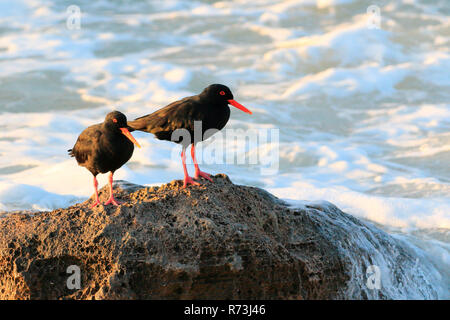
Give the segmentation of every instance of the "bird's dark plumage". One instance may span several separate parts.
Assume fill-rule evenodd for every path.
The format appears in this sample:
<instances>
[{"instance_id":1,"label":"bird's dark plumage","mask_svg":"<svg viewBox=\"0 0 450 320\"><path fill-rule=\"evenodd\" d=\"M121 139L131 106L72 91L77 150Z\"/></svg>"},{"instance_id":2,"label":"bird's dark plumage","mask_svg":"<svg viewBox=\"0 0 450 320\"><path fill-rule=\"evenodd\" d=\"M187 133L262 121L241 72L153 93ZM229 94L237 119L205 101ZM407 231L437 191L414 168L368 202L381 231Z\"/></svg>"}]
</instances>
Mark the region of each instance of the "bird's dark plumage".
<instances>
[{"instance_id":1,"label":"bird's dark plumage","mask_svg":"<svg viewBox=\"0 0 450 320\"><path fill-rule=\"evenodd\" d=\"M191 155L194 161L195 171L194 180L202 177L212 181L209 174L201 171L195 158L195 144L208 138L213 134L224 127L228 121L230 116L230 109L228 105L230 104L243 111L251 114L251 112L234 100L231 91L227 86L219 84L213 84L204 89L200 94L182 99L172 103L148 115L138 118L127 123L133 130L138 130L153 133L158 139L171 141L182 144L183 148L181 155L185 177L183 187L185 187L189 184L199 184L190 178L186 169L185 156L185 151L188 146L192 144L191 151Z\"/></svg>"},{"instance_id":2,"label":"bird's dark plumage","mask_svg":"<svg viewBox=\"0 0 450 320\"><path fill-rule=\"evenodd\" d=\"M95 201L92 207L100 204L98 193L98 182L96 178L97 174L110 171L109 179L110 197L106 204L120 205L114 198L113 193L113 173L130 159L134 150L134 144L140 147L136 140L129 132L125 115L118 111L114 111L107 114L104 123L93 125L85 129L79 136L73 148L68 150L69 155L76 158L79 165L85 167L93 174L93 178L95 191Z\"/></svg>"},{"instance_id":3,"label":"bird's dark plumage","mask_svg":"<svg viewBox=\"0 0 450 320\"><path fill-rule=\"evenodd\" d=\"M133 154L134 148L133 142L128 139L121 131L120 128L128 128L126 116L116 110L107 115L103 123L93 125L85 129L79 136L73 148L69 150L69 154L76 158L79 165L87 168L94 176L100 173L105 173L109 171L113 172L119 168L129 160Z\"/></svg>"},{"instance_id":4,"label":"bird's dark plumage","mask_svg":"<svg viewBox=\"0 0 450 320\"><path fill-rule=\"evenodd\" d=\"M225 126L229 119L230 115L230 109L228 106L228 100L233 99L233 95L228 87L218 84L208 86L200 95L188 97L170 104L158 110L153 113L128 122L128 125L135 130L138 130L153 133L158 139L172 141L188 146L192 141L188 143L178 140L172 140L172 133L178 129L186 129L194 139L194 121L202 121L202 137L207 129L215 129L220 130ZM203 140L210 136L205 136ZM224 92L223 96L220 92Z\"/></svg>"}]
</instances>

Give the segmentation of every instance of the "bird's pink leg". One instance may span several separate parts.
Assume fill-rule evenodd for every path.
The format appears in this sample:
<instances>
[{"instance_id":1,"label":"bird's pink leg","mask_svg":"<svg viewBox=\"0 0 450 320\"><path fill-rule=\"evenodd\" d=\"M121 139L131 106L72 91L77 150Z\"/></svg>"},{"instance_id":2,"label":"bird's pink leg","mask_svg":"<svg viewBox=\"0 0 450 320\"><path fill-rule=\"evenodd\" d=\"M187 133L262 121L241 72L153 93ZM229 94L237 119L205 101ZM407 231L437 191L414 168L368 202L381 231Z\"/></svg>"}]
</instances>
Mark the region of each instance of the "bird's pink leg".
<instances>
[{"instance_id":1,"label":"bird's pink leg","mask_svg":"<svg viewBox=\"0 0 450 320\"><path fill-rule=\"evenodd\" d=\"M184 179L183 188L186 188L188 184L199 185L201 184L197 182L192 179L188 174L187 168L185 163L186 159L185 148L182 149L181 155L183 167L184 173Z\"/></svg>"},{"instance_id":2,"label":"bird's pink leg","mask_svg":"<svg viewBox=\"0 0 450 320\"><path fill-rule=\"evenodd\" d=\"M110 172L109 179L109 183L110 197L105 204L105 205L112 204L116 206L120 205L122 203L117 202L114 198L113 193L113 172Z\"/></svg>"},{"instance_id":3,"label":"bird's pink leg","mask_svg":"<svg viewBox=\"0 0 450 320\"><path fill-rule=\"evenodd\" d=\"M191 150L191 154L194 164L195 168L195 172L194 179L198 179L201 177L205 178L210 181L213 182L213 181L211 178L209 173L204 172L200 170L195 156L195 144L192 144Z\"/></svg>"},{"instance_id":4,"label":"bird's pink leg","mask_svg":"<svg viewBox=\"0 0 450 320\"><path fill-rule=\"evenodd\" d=\"M93 208L99 204L101 204L99 200L98 191L98 182L95 176L94 175L93 181L95 192L96 199L94 203L91 207L92 208Z\"/></svg>"}]
</instances>

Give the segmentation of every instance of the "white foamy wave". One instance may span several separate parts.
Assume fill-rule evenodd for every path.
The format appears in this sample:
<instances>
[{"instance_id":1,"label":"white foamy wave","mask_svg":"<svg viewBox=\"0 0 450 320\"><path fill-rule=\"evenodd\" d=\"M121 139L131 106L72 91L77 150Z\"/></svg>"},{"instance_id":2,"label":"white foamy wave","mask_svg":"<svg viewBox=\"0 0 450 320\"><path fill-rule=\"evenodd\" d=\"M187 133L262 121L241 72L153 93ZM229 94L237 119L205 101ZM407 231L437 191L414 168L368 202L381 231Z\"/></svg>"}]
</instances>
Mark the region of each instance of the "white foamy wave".
<instances>
[{"instance_id":1,"label":"white foamy wave","mask_svg":"<svg viewBox=\"0 0 450 320\"><path fill-rule=\"evenodd\" d=\"M341 209L346 212L350 212L356 216L387 226L400 228L405 231L418 229L435 228L443 228L450 229L450 218L447 213L450 212L450 206L447 201L440 199L411 199L374 196L350 190L344 187L337 187L319 188L311 184L299 181L292 184L292 187L284 188L270 188L269 191L281 198L300 200L310 199L315 200L326 199L335 204Z\"/></svg>"},{"instance_id":2,"label":"white foamy wave","mask_svg":"<svg viewBox=\"0 0 450 320\"><path fill-rule=\"evenodd\" d=\"M0 210L10 211L15 210L49 210L69 206L81 200L82 199L72 196L66 196L56 193L47 192L44 189L29 185L10 183L1 180L0 191Z\"/></svg>"}]
</instances>

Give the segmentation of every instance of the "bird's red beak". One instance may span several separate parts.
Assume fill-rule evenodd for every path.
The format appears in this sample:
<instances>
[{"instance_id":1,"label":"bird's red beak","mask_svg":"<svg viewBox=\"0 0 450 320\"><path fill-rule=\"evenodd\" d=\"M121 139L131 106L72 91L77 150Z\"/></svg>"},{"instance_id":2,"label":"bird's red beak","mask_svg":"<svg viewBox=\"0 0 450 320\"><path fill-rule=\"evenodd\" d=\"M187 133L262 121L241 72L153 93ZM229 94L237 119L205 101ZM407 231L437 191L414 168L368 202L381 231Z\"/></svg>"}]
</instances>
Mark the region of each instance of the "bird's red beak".
<instances>
[{"instance_id":1,"label":"bird's red beak","mask_svg":"<svg viewBox=\"0 0 450 320\"><path fill-rule=\"evenodd\" d=\"M127 128L120 128L120 129L122 133L123 134L138 147L141 148L141 147L134 137L131 134L128 130Z\"/></svg>"},{"instance_id":2,"label":"bird's red beak","mask_svg":"<svg viewBox=\"0 0 450 320\"><path fill-rule=\"evenodd\" d=\"M239 109L244 112L249 113L247 114L252 114L252 112L242 105L236 101L232 99L228 100L228 103Z\"/></svg>"}]
</instances>

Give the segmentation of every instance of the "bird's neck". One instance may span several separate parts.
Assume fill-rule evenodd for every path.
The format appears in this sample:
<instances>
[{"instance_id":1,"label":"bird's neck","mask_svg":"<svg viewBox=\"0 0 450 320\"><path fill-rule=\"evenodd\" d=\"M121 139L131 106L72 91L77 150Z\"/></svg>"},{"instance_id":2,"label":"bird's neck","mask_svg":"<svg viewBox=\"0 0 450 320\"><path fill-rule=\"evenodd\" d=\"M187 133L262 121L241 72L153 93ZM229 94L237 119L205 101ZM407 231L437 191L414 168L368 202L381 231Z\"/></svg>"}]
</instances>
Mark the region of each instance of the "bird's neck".
<instances>
[{"instance_id":1,"label":"bird's neck","mask_svg":"<svg viewBox=\"0 0 450 320\"><path fill-rule=\"evenodd\" d=\"M113 125L107 123L103 123L103 127L105 132L109 135L120 135L121 133L117 127Z\"/></svg>"},{"instance_id":2,"label":"bird's neck","mask_svg":"<svg viewBox=\"0 0 450 320\"><path fill-rule=\"evenodd\" d=\"M226 101L222 100L213 99L207 96L201 96L200 94L199 98L203 105L208 105L213 108L227 107L228 105L228 103Z\"/></svg>"}]
</instances>

